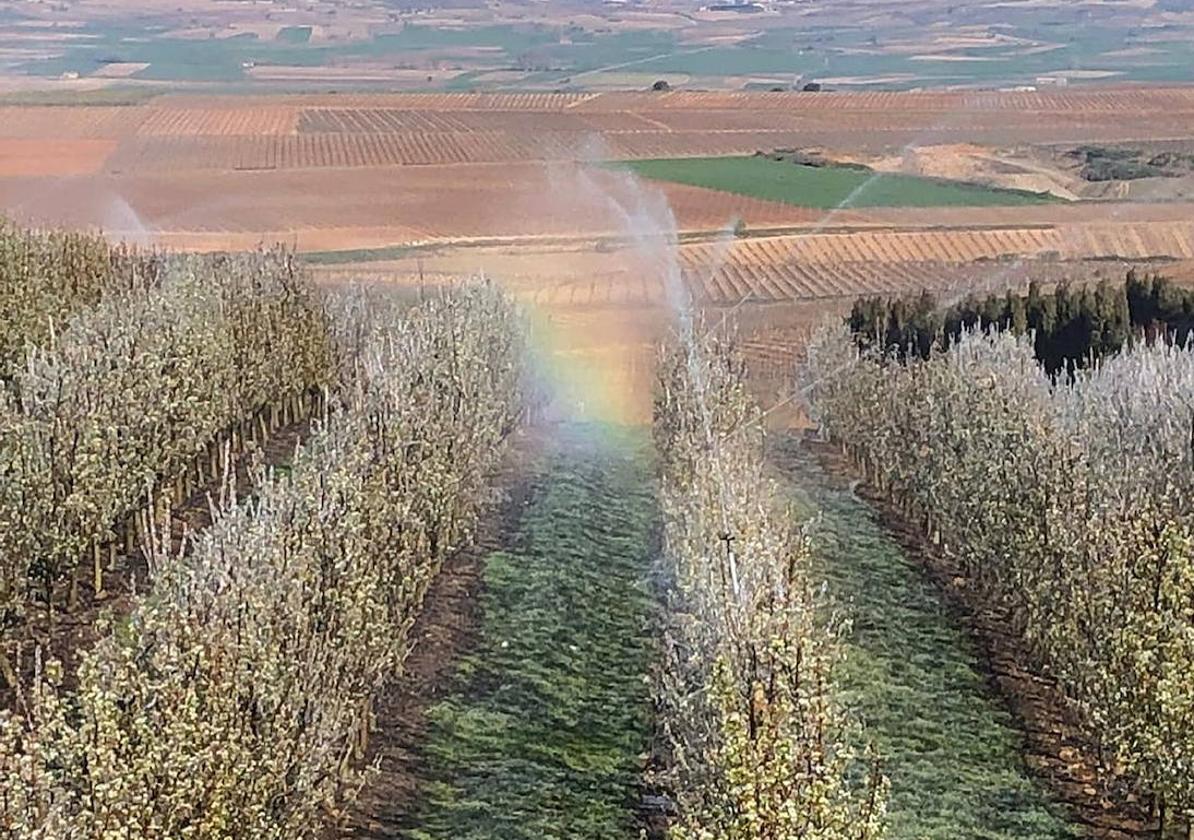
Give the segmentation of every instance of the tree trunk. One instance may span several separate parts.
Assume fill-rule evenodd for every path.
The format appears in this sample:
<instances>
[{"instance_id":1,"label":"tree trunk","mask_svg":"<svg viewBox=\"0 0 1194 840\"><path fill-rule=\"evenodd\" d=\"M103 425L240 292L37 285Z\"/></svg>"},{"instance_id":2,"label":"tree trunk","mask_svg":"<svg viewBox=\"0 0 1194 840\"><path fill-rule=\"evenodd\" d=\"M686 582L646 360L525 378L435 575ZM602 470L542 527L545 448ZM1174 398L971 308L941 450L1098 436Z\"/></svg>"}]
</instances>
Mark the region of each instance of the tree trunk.
<instances>
[{"instance_id":1,"label":"tree trunk","mask_svg":"<svg viewBox=\"0 0 1194 840\"><path fill-rule=\"evenodd\" d=\"M78 602L78 580L80 564L75 566L71 573L71 580L68 595L68 600L67 607L68 611L72 611L77 608ZM52 602L47 600L47 601L52 611Z\"/></svg>"},{"instance_id":2,"label":"tree trunk","mask_svg":"<svg viewBox=\"0 0 1194 840\"><path fill-rule=\"evenodd\" d=\"M0 678L2 678L6 686L16 689L18 685L18 678L12 664L4 651L0 649Z\"/></svg>"},{"instance_id":3,"label":"tree trunk","mask_svg":"<svg viewBox=\"0 0 1194 840\"><path fill-rule=\"evenodd\" d=\"M93 568L94 574L93 581L96 601L106 596L103 589L103 565L101 559L101 548L98 541L92 543Z\"/></svg>"}]
</instances>

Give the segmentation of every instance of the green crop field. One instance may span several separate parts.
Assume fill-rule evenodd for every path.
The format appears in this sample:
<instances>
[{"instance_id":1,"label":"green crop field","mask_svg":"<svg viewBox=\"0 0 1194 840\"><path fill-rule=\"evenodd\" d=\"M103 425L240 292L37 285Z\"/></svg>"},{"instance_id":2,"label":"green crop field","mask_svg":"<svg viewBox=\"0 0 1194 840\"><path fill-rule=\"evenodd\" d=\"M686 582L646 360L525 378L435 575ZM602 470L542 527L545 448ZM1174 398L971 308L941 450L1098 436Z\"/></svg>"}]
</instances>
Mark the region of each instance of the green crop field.
<instances>
[{"instance_id":1,"label":"green crop field","mask_svg":"<svg viewBox=\"0 0 1194 840\"><path fill-rule=\"evenodd\" d=\"M842 167L814 167L760 157L720 157L641 160L627 164L633 171L649 179L686 184L807 207L827 209L892 206L923 207L946 206L1016 206L1056 202L1053 196L905 175L878 173Z\"/></svg>"},{"instance_id":2,"label":"green crop field","mask_svg":"<svg viewBox=\"0 0 1194 840\"><path fill-rule=\"evenodd\" d=\"M278 31L277 40L290 44L304 44L309 43L312 33L312 26L287 26Z\"/></svg>"}]
</instances>

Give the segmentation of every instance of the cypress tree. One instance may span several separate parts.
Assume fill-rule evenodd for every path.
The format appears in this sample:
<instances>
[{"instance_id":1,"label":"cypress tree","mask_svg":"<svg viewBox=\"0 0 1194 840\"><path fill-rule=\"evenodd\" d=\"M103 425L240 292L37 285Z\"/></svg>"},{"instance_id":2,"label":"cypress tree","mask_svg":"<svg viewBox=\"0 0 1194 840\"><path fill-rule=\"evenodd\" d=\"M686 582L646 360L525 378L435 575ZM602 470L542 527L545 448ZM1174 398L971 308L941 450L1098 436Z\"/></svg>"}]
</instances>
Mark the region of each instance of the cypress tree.
<instances>
[{"instance_id":1,"label":"cypress tree","mask_svg":"<svg viewBox=\"0 0 1194 840\"><path fill-rule=\"evenodd\" d=\"M914 331L914 345L913 350L921 359L927 359L931 353L933 347L938 343L941 330L941 320L935 298L926 290L921 292L917 299L912 312L912 323Z\"/></svg>"},{"instance_id":2,"label":"cypress tree","mask_svg":"<svg viewBox=\"0 0 1194 840\"><path fill-rule=\"evenodd\" d=\"M1125 285L1125 292L1128 305L1130 322L1133 327L1147 327L1156 319L1157 315L1153 305L1152 277L1141 278L1133 268L1127 275Z\"/></svg>"},{"instance_id":3,"label":"cypress tree","mask_svg":"<svg viewBox=\"0 0 1194 840\"><path fill-rule=\"evenodd\" d=\"M984 300L979 308L980 323L984 329L990 328L1003 329L1006 316L1005 302L1003 298L992 294Z\"/></svg>"},{"instance_id":4,"label":"cypress tree","mask_svg":"<svg viewBox=\"0 0 1194 840\"><path fill-rule=\"evenodd\" d=\"M1098 347L1095 355L1102 355L1120 350L1128 339L1129 325L1127 319L1128 305L1126 291L1124 287L1114 287L1105 279L1098 284L1095 294L1100 331L1096 337Z\"/></svg>"},{"instance_id":5,"label":"cypress tree","mask_svg":"<svg viewBox=\"0 0 1194 840\"><path fill-rule=\"evenodd\" d=\"M1130 307L1128 297L1125 290L1120 290L1115 299L1116 311L1116 321L1119 325L1120 333L1120 347L1126 345L1132 338L1134 331L1130 315Z\"/></svg>"},{"instance_id":6,"label":"cypress tree","mask_svg":"<svg viewBox=\"0 0 1194 840\"><path fill-rule=\"evenodd\" d=\"M1194 289L1180 288L1163 277L1144 275L1129 270L1121 286L1102 278L1097 285L1075 288L1063 280L1051 294L1044 294L1038 281L1031 281L1024 296L1009 291L979 299L972 293L954 305L942 309L932 294L923 290L915 297L891 298L862 296L854 301L847 322L860 346L877 346L903 360L912 355L926 360L936 348L947 349L964 330L976 328L1010 330L1017 334L1033 331L1035 356L1051 374L1064 368L1070 372L1100 357L1121 351L1137 334L1152 342L1158 335L1184 345L1194 340Z\"/></svg>"},{"instance_id":7,"label":"cypress tree","mask_svg":"<svg viewBox=\"0 0 1194 840\"><path fill-rule=\"evenodd\" d=\"M1038 281L1032 280L1029 285L1028 293L1025 302L1026 315L1028 327L1039 334L1045 329L1044 318L1044 305Z\"/></svg>"},{"instance_id":8,"label":"cypress tree","mask_svg":"<svg viewBox=\"0 0 1194 840\"><path fill-rule=\"evenodd\" d=\"M1083 288L1078 296L1076 314L1071 330L1071 343L1073 347L1073 354L1068 360L1071 367L1086 363L1099 350L1102 331L1102 320L1099 313L1096 295L1089 286Z\"/></svg>"},{"instance_id":9,"label":"cypress tree","mask_svg":"<svg viewBox=\"0 0 1194 840\"><path fill-rule=\"evenodd\" d=\"M1029 322L1025 297L1015 296L1009 291L1008 295L1009 327L1016 335L1022 335L1027 331Z\"/></svg>"}]
</instances>

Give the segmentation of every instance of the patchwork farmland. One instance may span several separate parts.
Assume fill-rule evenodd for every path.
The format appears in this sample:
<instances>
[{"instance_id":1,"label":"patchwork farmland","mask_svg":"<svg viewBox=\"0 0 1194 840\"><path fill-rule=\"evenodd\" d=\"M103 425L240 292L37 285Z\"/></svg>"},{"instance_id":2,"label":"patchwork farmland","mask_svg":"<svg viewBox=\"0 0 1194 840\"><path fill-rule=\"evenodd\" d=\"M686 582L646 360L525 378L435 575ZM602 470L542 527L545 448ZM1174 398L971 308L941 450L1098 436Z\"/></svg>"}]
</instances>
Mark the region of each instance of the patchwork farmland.
<instances>
[{"instance_id":1,"label":"patchwork farmland","mask_svg":"<svg viewBox=\"0 0 1194 840\"><path fill-rule=\"evenodd\" d=\"M297 169L585 159L596 157L623 159L751 154L754 150L806 145L906 145L966 139L975 142L1061 142L1177 136L1185 132L1194 103L1187 90L1136 89L1113 93L1099 91L1058 94L832 94L620 93L598 94L403 94L333 97L273 97L267 100L170 97L131 109L83 108L66 127L67 133L118 135L124 142L113 154L112 168ZM50 114L18 114L2 131L36 137L40 120L51 119L62 130L56 108ZM117 116L120 128L106 128Z\"/></svg>"},{"instance_id":2,"label":"patchwork farmland","mask_svg":"<svg viewBox=\"0 0 1194 840\"><path fill-rule=\"evenodd\" d=\"M665 296L657 279L606 283L625 268L601 269L601 248L619 248L635 238L653 241L673 227L680 238L680 278L706 304L732 304L744 297L780 303L918 286L948 287L987 264L1104 261L1134 262L1193 259L1191 203L1064 202L1014 207L833 207L838 198L778 200L709 188L721 183L639 181L600 162L736 156L783 148L889 151L958 142L996 147L1001 143L1175 142L1194 124L1194 93L1186 88L1097 88L1030 92L799 92L409 93L219 97L171 94L121 106L8 106L0 108L0 206L22 221L102 229L117 237L193 250L240 248L275 239L342 264L355 260L373 263L412 248L420 266L457 248L466 264L475 248L561 247L587 261L580 284L558 276L526 291L537 300L565 305L659 301ZM988 203L981 188L926 185L913 203Z\"/></svg>"}]
</instances>

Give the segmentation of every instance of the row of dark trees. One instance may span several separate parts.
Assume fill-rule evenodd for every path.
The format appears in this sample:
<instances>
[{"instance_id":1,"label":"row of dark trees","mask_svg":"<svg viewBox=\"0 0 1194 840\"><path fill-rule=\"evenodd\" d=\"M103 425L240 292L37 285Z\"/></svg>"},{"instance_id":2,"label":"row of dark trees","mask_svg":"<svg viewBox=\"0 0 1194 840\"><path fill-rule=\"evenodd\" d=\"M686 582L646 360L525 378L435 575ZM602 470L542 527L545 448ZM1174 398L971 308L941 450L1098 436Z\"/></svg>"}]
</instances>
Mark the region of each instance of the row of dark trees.
<instances>
[{"instance_id":1,"label":"row of dark trees","mask_svg":"<svg viewBox=\"0 0 1194 840\"><path fill-rule=\"evenodd\" d=\"M1104 280L1095 285L1075 287L1064 281L1051 292L1042 292L1039 282L1031 282L1026 295L1012 292L980 298L970 294L959 303L943 307L927 290L914 297L858 297L847 321L860 347L882 349L903 359L910 355L926 359L934 350L946 349L966 331L976 328L1033 332L1036 357L1050 373L1081 367L1140 338L1151 341L1161 336L1185 346L1194 330L1194 289L1185 289L1158 275L1139 275L1132 269L1120 285Z\"/></svg>"}]
</instances>

